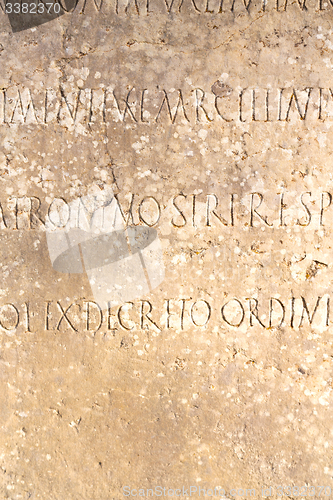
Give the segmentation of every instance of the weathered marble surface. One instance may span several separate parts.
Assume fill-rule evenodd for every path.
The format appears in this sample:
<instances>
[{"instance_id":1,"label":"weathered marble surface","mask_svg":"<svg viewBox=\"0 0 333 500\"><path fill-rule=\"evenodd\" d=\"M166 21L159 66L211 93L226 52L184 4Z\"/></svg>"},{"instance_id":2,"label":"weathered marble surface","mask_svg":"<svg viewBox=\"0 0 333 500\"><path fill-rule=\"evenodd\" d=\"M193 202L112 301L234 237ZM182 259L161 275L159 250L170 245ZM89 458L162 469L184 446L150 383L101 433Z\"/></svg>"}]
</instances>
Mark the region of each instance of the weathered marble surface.
<instances>
[{"instance_id":1,"label":"weathered marble surface","mask_svg":"<svg viewBox=\"0 0 333 500\"><path fill-rule=\"evenodd\" d=\"M11 499L107 500L124 498L123 487L140 488L197 486L205 489L219 486L232 498L231 488L253 488L261 498L261 488L280 486L333 486L332 443L332 292L332 240L333 10L330 2L308 0L282 3L202 0L105 1L102 5L89 0L79 3L74 12L31 29L13 33L7 15L1 12L0 180L1 282L0 317L0 497ZM162 261L153 254L156 274L164 267L163 281L124 303L95 304L90 275L60 272L52 267L47 236L56 208L65 210L78 200L114 192L120 230L128 223L155 232L163 252ZM133 267L134 279L141 268L140 263ZM284 492L294 499L298 490Z\"/></svg>"}]
</instances>

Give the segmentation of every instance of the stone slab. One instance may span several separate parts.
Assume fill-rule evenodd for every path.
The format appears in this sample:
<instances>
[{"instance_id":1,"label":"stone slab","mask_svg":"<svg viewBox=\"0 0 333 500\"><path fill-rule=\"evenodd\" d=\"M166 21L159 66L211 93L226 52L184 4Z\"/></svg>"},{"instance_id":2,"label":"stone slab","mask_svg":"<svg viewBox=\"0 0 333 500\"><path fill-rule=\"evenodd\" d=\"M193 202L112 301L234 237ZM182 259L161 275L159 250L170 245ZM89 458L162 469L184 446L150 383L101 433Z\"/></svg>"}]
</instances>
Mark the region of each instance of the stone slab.
<instances>
[{"instance_id":1,"label":"stone slab","mask_svg":"<svg viewBox=\"0 0 333 500\"><path fill-rule=\"evenodd\" d=\"M13 500L109 500L135 496L200 498L329 497L333 486L332 443L332 254L333 201L332 156L333 92L332 2L323 0L81 0L76 3L40 4L51 13L25 15L23 4L2 4L0 11L0 187L1 278L0 303L0 498Z\"/></svg>"}]
</instances>

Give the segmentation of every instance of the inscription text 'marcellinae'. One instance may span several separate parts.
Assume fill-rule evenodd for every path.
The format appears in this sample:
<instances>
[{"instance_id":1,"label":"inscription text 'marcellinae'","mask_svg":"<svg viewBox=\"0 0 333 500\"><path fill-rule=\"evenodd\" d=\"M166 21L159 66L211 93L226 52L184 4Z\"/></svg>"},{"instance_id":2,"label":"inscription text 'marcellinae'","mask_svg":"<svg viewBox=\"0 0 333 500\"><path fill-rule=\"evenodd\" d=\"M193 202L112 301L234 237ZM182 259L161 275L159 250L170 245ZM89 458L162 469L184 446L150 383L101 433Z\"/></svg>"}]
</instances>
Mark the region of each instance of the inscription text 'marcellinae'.
<instances>
[{"instance_id":1,"label":"inscription text 'marcellinae'","mask_svg":"<svg viewBox=\"0 0 333 500\"><path fill-rule=\"evenodd\" d=\"M63 126L72 127L78 124L92 127L94 123L124 123L134 125L142 124L146 125L187 123L193 125L197 123L223 125L259 122L326 121L333 119L333 89L328 87L268 88L253 88L233 89L227 86L223 95L217 95L212 91L207 91L201 88L168 90L157 88L136 88L132 86L129 91L110 87L94 89L90 88L68 91L63 88L39 91L29 89L7 88L0 91L0 125L45 125L57 123Z\"/></svg>"}]
</instances>

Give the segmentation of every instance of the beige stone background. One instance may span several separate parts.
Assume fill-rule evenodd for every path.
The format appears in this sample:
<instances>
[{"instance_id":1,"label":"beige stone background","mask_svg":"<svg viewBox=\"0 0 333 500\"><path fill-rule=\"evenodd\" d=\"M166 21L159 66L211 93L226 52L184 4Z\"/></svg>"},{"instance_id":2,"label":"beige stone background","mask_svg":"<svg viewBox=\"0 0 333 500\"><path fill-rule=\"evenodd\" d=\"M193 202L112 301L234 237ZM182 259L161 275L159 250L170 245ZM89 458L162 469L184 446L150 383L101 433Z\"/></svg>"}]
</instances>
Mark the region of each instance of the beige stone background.
<instances>
[{"instance_id":1,"label":"beige stone background","mask_svg":"<svg viewBox=\"0 0 333 500\"><path fill-rule=\"evenodd\" d=\"M262 487L277 486L333 486L332 441L332 328L327 312L332 280L332 205L326 209L332 189L332 29L333 11L330 4L288 2L285 8L268 2L264 11L260 4L224 3L222 14L217 3L193 2L175 3L168 15L163 1L150 2L150 13L140 1L126 4L104 4L98 13L93 2L40 27L13 34L6 14L0 12L0 85L2 89L0 199L4 220L1 225L0 496L4 499L110 500L123 498L123 488L185 487L224 488L229 499L231 488L255 488L259 498ZM161 208L161 217L155 227L163 246L166 278L151 294L136 298L120 325L117 306L112 305L109 326L105 320L97 332L84 321L85 301L93 299L86 275L60 274L51 267L43 224L30 217L27 206L32 197L41 201L40 215L43 220L54 197L69 201L89 193L92 187L111 186L126 210L134 193L133 222L139 224L138 205L144 197L155 197ZM46 88L59 92L60 86L67 95L70 110L81 87L82 110L89 100L89 89L96 89L96 100L108 87L107 116L103 123L101 101L91 124L80 107L75 124L65 104L55 97L45 124L42 115ZM221 307L233 297L242 302L246 316L239 327L228 326L221 317ZM286 321L281 325L276 317L269 328L269 298L278 298L286 306ZM207 196L214 193L220 202L216 212L226 219L227 226L212 214L207 226ZM308 87L313 88L305 120L301 120L291 96L294 88L304 114ZM254 211L251 225L251 192L264 195L258 212L273 226L268 226ZM136 122L128 111L122 121L111 93L113 89L123 113L126 96L133 87L129 100ZM203 103L211 122L200 107L195 115L195 88L206 92ZM140 320L141 301L150 301L153 323L145 316ZM253 121L251 106L253 88L258 94L258 121ZM165 89L169 98L173 121L168 116L166 102L157 121ZM140 121L140 100L144 88L146 100L145 124ZM77 301L67 314L76 330L61 315L57 301L65 308ZM153 221L156 207L150 198L144 217ZM239 120L239 93L245 88L243 121ZM216 103L228 122L217 116L212 88L222 97ZM270 121L265 121L265 90L269 90ZM261 324L248 309L257 298ZM187 120L179 106L177 113L178 89L182 91ZM233 227L229 215L231 193L235 195ZM28 103L27 88L34 99L38 121ZM203 299L211 306L211 317L204 327L206 319ZM47 300L52 312L47 329L45 315ZM278 121L279 90L283 87L282 110ZM166 327L166 299L173 315ZM284 197L283 227L280 223L281 192ZM4 304L14 304L20 314L17 329L14 309ZM293 328L291 324L291 297L295 298ZM295 499L298 492L285 490L285 495ZM193 194L197 208L193 228ZM26 320L26 302L30 309L30 325ZM301 296L309 307L311 326ZM184 216L171 204L174 197ZM92 314L91 325L98 324L98 317ZM322 88L322 114L318 107Z\"/></svg>"}]
</instances>

